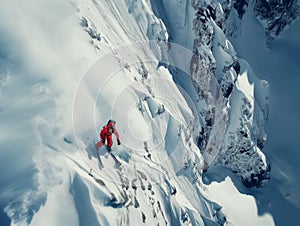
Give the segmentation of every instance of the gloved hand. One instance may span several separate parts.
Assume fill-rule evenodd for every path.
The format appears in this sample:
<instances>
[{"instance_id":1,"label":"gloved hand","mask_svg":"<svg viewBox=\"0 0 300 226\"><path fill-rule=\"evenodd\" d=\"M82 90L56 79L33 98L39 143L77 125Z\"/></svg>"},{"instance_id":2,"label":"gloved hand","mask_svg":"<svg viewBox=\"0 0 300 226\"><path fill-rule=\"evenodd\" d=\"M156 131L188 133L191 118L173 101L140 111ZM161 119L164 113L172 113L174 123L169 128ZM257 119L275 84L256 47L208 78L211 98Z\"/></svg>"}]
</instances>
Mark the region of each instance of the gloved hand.
<instances>
[{"instance_id":1,"label":"gloved hand","mask_svg":"<svg viewBox=\"0 0 300 226\"><path fill-rule=\"evenodd\" d=\"M120 145L121 144L120 140L117 140L117 144Z\"/></svg>"},{"instance_id":2,"label":"gloved hand","mask_svg":"<svg viewBox=\"0 0 300 226\"><path fill-rule=\"evenodd\" d=\"M105 142L105 139L101 139L101 141L104 145Z\"/></svg>"}]
</instances>

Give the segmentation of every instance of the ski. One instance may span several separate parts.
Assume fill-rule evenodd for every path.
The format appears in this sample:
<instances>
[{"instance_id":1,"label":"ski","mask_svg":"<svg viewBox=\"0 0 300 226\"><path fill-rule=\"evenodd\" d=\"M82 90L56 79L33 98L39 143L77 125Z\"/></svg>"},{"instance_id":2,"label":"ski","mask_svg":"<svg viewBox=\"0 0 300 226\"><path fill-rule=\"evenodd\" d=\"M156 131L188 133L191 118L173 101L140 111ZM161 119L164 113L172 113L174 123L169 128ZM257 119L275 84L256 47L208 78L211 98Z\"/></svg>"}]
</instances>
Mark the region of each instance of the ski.
<instances>
[{"instance_id":1,"label":"ski","mask_svg":"<svg viewBox=\"0 0 300 226\"><path fill-rule=\"evenodd\" d=\"M118 169L122 164L113 153L110 153L111 156L115 162L115 165Z\"/></svg>"}]
</instances>

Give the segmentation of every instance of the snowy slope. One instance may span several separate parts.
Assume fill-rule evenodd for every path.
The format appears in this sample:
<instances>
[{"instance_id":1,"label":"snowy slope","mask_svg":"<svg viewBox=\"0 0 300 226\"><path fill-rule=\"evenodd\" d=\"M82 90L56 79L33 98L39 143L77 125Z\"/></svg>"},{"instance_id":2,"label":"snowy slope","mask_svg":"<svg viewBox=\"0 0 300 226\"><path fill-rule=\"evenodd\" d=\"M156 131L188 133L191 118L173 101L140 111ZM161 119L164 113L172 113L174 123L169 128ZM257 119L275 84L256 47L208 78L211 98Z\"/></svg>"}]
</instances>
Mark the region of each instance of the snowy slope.
<instances>
[{"instance_id":1,"label":"snowy slope","mask_svg":"<svg viewBox=\"0 0 300 226\"><path fill-rule=\"evenodd\" d=\"M257 79L247 62L240 60L240 73L234 69L234 63L238 58L233 47L214 21L208 16L205 24L210 28L202 37L198 32L201 17L195 19L195 13L214 1L208 1L199 6L197 1L120 1L84 1L74 0L66 2L42 0L29 3L13 1L4 1L0 11L1 57L0 65L1 177L0 195L1 225L221 225L274 225L273 217L269 213L258 214L255 198L249 194L253 190L239 191L244 188L238 178L249 179L256 186L267 177L268 164L258 146L259 140L264 137L265 116L260 111L265 108L267 93L266 83ZM115 118L121 137L122 146L112 146L115 159L102 148L99 153L94 147L99 131L109 118ZM244 159L246 154L238 152L240 147L228 148L231 133L240 128L234 118L243 118L242 125L249 137L246 141L238 139L242 147L251 142L248 152L250 159ZM246 106L250 116L244 119L244 100L251 101ZM215 171L213 165L227 166L237 174L219 168ZM251 174L262 176L257 183ZM203 176L203 170L209 168L207 175ZM241 212L236 203L245 208Z\"/></svg>"}]
</instances>

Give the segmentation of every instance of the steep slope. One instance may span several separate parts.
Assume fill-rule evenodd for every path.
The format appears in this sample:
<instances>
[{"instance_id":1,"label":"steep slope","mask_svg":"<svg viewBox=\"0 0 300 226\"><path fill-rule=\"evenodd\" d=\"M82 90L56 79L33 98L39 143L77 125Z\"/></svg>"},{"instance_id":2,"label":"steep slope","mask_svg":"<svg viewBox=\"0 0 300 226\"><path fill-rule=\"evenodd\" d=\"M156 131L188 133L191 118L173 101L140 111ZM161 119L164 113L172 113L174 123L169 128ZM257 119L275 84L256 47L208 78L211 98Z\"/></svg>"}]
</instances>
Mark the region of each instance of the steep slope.
<instances>
[{"instance_id":1,"label":"steep slope","mask_svg":"<svg viewBox=\"0 0 300 226\"><path fill-rule=\"evenodd\" d=\"M97 54L101 54L127 40L129 34L125 32L123 38L116 39L126 25L137 24L127 21L114 27L114 23L123 21L115 19L106 19L104 24L98 26L113 28L110 32L106 30L107 37L98 35L97 28L93 28L98 13L84 14L87 9L98 9L99 5L92 2L82 6L78 2L78 8L82 13L78 19L72 15L74 9L69 5L56 2L53 7L58 9L56 21L42 14L34 15L37 11L48 6L47 1L24 7L28 12L17 11L23 18L23 24L14 24L4 25L3 35L14 36L14 30L9 27L17 28L27 25L27 21L32 22L37 34L26 35L25 30L18 42L30 49L17 55L24 64L24 68L15 63L2 65L4 69L11 71L3 78L10 82L3 82L3 98L9 96L9 91L25 86L31 92L21 93L14 93L14 97L20 100L20 113L28 112L27 117L20 120L30 124L16 130L28 131L28 137L23 141L22 148L15 145L10 148L8 144L3 144L2 157L11 149L22 150L29 157L29 161L13 152L6 159L8 163L18 164L12 159L20 159L19 167L12 169L7 165L2 165L7 172L7 178L2 176L1 198L4 202L4 210L11 220L13 225L27 224L70 225L128 224L136 225L144 222L151 225L158 223L186 223L200 224L219 220L214 215L214 207L201 193L201 183L198 179L201 171L201 158L192 140L189 130L184 124L191 123L193 116L167 71L163 69L157 69L157 57L147 57L148 61L154 58L154 62L144 66L144 54L152 50L149 45L145 51L130 45L125 52L115 50L110 52L113 59L106 64L95 64L101 75L91 80L82 79L76 95L83 99L77 112L75 100L74 111L74 126L78 147L76 147L70 121L72 106L72 96L81 75ZM98 129L111 115L118 120L124 146L115 150L116 156L121 156L122 167L115 168L113 159L101 156L103 169L98 167L97 152L93 148L93 140L98 138L98 131L93 130L96 125ZM117 72L105 87L96 85L98 81L102 85L107 78L103 67ZM43 18L43 23L54 25L60 19L63 27L51 27L52 36L48 37L48 27L44 29L39 24ZM9 99L1 115L6 118L5 111L19 117ZM94 120L88 107L97 102L97 125L88 123ZM108 1L105 9L114 11L108 15L115 15L116 7L122 7ZM72 49L79 46L82 50L74 56ZM146 30L136 30L135 35L146 34ZM12 12L15 3L8 2L7 5ZM62 31L66 32L62 42L58 34ZM184 167L186 168L177 179L176 173ZM116 109L110 103L118 103L121 109ZM61 15L70 12L68 21ZM132 126L126 129L128 120L132 120ZM14 51L8 48L5 58ZM163 102L165 111L158 111ZM117 97L126 99L119 99L120 103L112 101ZM35 99L39 101L37 106L31 104ZM103 88L97 101L97 92ZM185 192L196 195L186 197ZM91 167L92 173L96 177L89 177ZM27 180L17 180L16 175ZM93 20L88 18L88 14L94 16ZM70 44L67 37L74 38ZM125 56L131 57L127 64ZM26 110L25 106L30 106L31 111ZM21 81L21 75L28 83ZM10 17L5 14L3 21ZM38 49L42 45L46 49ZM9 117L13 122L15 117ZM178 158L172 157L176 153ZM146 38L141 35L139 39ZM81 85L85 86L82 91ZM128 51L132 54L126 55Z\"/></svg>"},{"instance_id":2,"label":"steep slope","mask_svg":"<svg viewBox=\"0 0 300 226\"><path fill-rule=\"evenodd\" d=\"M154 8L157 15L164 20L169 34L172 38L172 42L186 47L195 53L189 64L188 75L192 80L192 85L182 78L187 76L180 72L172 73L175 81L188 92L197 108L199 121L201 127L196 139L205 159L207 165L222 165L230 168L241 177L246 186L260 186L263 181L269 178L269 167L262 150L266 137L264 129L268 115L268 83L257 78L249 65L243 60L238 58L234 49L230 42L223 33L221 20L228 17L224 12L222 7L230 9L232 5L226 5L223 1L219 3L214 1L194 1L170 3L168 0L157 3L153 1ZM177 51L170 64L179 65L184 55L178 57ZM177 5L174 9L173 4Z\"/></svg>"},{"instance_id":3,"label":"steep slope","mask_svg":"<svg viewBox=\"0 0 300 226\"><path fill-rule=\"evenodd\" d=\"M158 5L153 1L74 1L64 3L57 1L35 1L30 4L5 1L6 9L1 11L0 33L3 37L1 56L1 106L1 135L4 141L1 145L2 170L0 191L1 205L9 219L1 216L1 223L15 225L117 225L228 225L249 224L274 225L271 215L258 216L253 198L238 193L231 179L227 178L223 183L206 185L202 181L202 170L215 165L228 166L249 185L259 185L267 176L268 165L258 146L265 134L263 129L265 121L262 111L265 107L265 83L255 78L247 63L237 58L233 48L210 15L197 17L209 6L197 2L165 1ZM113 146L113 156L107 155L105 149L101 149L99 155L93 144L97 141L99 130L110 118L114 118L121 135L122 146ZM226 205L225 198L235 198L246 210L252 217L246 221L233 205ZM11 20L11 15L18 15L19 21ZM235 118L240 118L240 124L236 123ZM263 93L262 100L256 97ZM224 195L219 190L227 191Z\"/></svg>"}]
</instances>

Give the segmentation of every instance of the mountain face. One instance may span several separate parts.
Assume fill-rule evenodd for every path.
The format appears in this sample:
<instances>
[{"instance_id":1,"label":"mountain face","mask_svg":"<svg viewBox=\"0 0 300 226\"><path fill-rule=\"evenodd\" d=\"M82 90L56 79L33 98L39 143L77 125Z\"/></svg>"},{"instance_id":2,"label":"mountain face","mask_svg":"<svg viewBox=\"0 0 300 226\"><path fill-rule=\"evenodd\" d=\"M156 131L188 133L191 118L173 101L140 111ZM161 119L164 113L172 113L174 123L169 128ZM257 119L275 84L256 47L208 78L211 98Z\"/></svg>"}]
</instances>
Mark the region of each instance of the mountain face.
<instances>
[{"instance_id":1,"label":"mountain face","mask_svg":"<svg viewBox=\"0 0 300 226\"><path fill-rule=\"evenodd\" d=\"M170 12L171 4L163 0L161 4L155 5L154 9L161 9L155 13L167 24L167 31L173 42L191 49L195 53L190 62L190 74L195 92L193 99L197 109L201 128L196 138L198 145L204 156L207 165L222 165L230 168L241 177L244 184L248 186L260 186L263 180L268 179L270 169L262 151L266 137L264 130L268 116L268 82L257 79L250 67L245 61L238 58L233 47L226 37L222 30L223 25L231 9L237 13L236 4L229 5L222 2L217 4L213 1L193 1L177 7L175 15L183 15L175 19L174 11ZM174 76L178 81L183 75L176 73ZM185 27L183 23L191 24ZM248 80L250 84L244 84ZM222 6L225 6L225 11Z\"/></svg>"},{"instance_id":2,"label":"mountain face","mask_svg":"<svg viewBox=\"0 0 300 226\"><path fill-rule=\"evenodd\" d=\"M215 3L214 4L212 0L209 5L214 17L218 24L224 31L228 36L236 35L240 32L241 26L240 20L242 20L245 13L246 13L250 10L253 10L256 17L261 23L261 24L264 29L267 36L267 43L271 42L279 36L286 30L288 29L291 24L299 18L300 12L300 2L296 0L287 0L285 1L271 0L265 1L267 0L243 0L241 1L219 1L219 3ZM218 7L218 4L219 4L223 7Z\"/></svg>"},{"instance_id":3,"label":"mountain face","mask_svg":"<svg viewBox=\"0 0 300 226\"><path fill-rule=\"evenodd\" d=\"M89 1L72 0L65 3L44 0L28 4L5 0L6 12L0 11L1 58L0 115L4 126L1 133L5 141L1 145L2 171L9 169L0 179L3 183L0 188L1 207L7 217L1 217L1 225L99 225L275 225L269 214L258 215L255 201L247 195L241 194L235 186L260 187L269 179L270 167L263 150L267 137L265 130L269 113L269 83L258 78L247 62L239 57L228 37L239 35L241 20L251 7L265 28L270 37L276 37L298 17L297 1L221 1L209 0L115 1L111 0ZM119 147L114 140L112 155L104 148L96 151L94 144L99 140L99 131L111 117L116 120L122 143ZM240 214L236 206L228 201L228 197L243 206L248 214ZM217 177L227 177L218 184L212 178ZM11 19L12 15L19 15L18 23ZM22 142L15 142L13 136Z\"/></svg>"}]
</instances>

